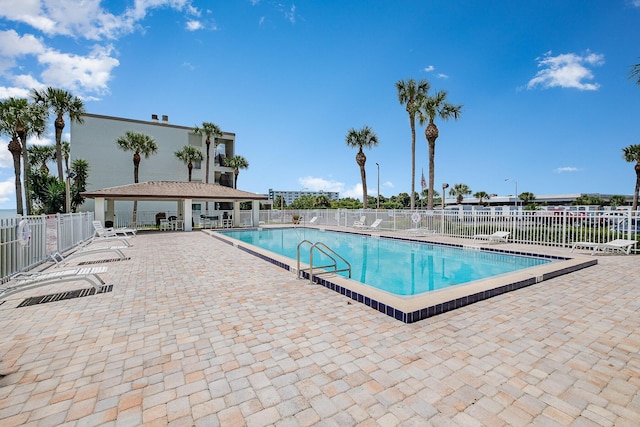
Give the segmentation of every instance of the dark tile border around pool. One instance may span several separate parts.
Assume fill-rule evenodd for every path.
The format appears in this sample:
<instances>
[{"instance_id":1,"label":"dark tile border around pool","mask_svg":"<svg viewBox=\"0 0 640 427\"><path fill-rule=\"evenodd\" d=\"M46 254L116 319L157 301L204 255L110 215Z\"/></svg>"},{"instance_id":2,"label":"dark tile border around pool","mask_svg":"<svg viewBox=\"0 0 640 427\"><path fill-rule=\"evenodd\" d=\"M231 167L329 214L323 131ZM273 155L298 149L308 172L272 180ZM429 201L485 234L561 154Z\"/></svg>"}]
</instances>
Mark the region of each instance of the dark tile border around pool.
<instances>
[{"instance_id":1,"label":"dark tile border around pool","mask_svg":"<svg viewBox=\"0 0 640 427\"><path fill-rule=\"evenodd\" d=\"M313 282L353 300L366 305L397 320L407 323L412 323L503 294L527 287L546 280L576 271L597 264L597 259L591 259L582 263L543 274L541 278L530 278L483 291L478 292L448 301L407 312L398 309L323 278L314 275ZM216 234L209 234L215 238L241 250L289 271L292 271L290 265L272 258L247 247L240 243L231 242ZM532 256L540 258L559 260L568 260L572 258L566 257L486 247L474 248L476 250L513 255ZM455 247L463 249L468 245L424 241L402 237L388 236L379 236L380 238L407 241L426 244ZM309 281L309 273L303 271L301 276ZM362 234L345 231L349 234ZM343 231L330 230L339 233Z\"/></svg>"}]
</instances>

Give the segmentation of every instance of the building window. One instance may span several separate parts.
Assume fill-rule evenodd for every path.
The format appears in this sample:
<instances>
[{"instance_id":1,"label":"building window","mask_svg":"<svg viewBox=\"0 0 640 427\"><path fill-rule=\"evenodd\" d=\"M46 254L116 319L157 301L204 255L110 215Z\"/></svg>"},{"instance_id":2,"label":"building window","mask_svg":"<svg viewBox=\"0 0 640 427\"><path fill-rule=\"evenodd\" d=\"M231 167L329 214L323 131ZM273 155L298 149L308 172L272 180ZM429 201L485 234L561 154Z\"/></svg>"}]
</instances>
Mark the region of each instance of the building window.
<instances>
[{"instance_id":1,"label":"building window","mask_svg":"<svg viewBox=\"0 0 640 427\"><path fill-rule=\"evenodd\" d=\"M193 169L201 169L201 161L196 161L194 162L193 163Z\"/></svg>"}]
</instances>

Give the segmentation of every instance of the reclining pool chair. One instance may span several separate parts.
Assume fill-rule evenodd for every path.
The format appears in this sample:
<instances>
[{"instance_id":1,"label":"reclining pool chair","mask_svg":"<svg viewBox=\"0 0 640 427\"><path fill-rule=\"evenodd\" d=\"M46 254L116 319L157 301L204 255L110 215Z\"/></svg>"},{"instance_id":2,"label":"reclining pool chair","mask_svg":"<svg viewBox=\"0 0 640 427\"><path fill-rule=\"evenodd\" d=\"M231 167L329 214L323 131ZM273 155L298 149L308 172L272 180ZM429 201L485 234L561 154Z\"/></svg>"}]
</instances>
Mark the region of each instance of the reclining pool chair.
<instances>
[{"instance_id":1,"label":"reclining pool chair","mask_svg":"<svg viewBox=\"0 0 640 427\"><path fill-rule=\"evenodd\" d=\"M136 235L137 231L136 229L123 227L118 229L111 227L107 228L103 227L101 222L96 220L97 221L92 221L96 236L105 237L112 237L120 235L125 236L132 236Z\"/></svg>"},{"instance_id":2,"label":"reclining pool chair","mask_svg":"<svg viewBox=\"0 0 640 427\"><path fill-rule=\"evenodd\" d=\"M91 284L97 290L106 283L100 278L99 274L107 271L107 267L92 267L88 268L79 268L67 270L55 270L39 272L30 272L18 273L11 277L7 283L0 285L0 301L16 293L44 286L60 283L75 281L85 281Z\"/></svg>"},{"instance_id":3,"label":"reclining pool chair","mask_svg":"<svg viewBox=\"0 0 640 427\"><path fill-rule=\"evenodd\" d=\"M490 243L495 242L507 243L510 232L504 231L498 231L491 234L478 234L474 236L474 240L481 239L486 240Z\"/></svg>"},{"instance_id":4,"label":"reclining pool chair","mask_svg":"<svg viewBox=\"0 0 640 427\"><path fill-rule=\"evenodd\" d=\"M361 228L365 227L366 221L366 216L362 216L359 218L361 219L354 222L353 227L357 228Z\"/></svg>"},{"instance_id":5,"label":"reclining pool chair","mask_svg":"<svg viewBox=\"0 0 640 427\"><path fill-rule=\"evenodd\" d=\"M573 242L571 252L572 252L577 248L586 248L592 250L591 255L593 255L598 252L605 253L609 252L614 253L621 253L629 255L631 251L636 245L638 243L636 240L616 239L605 243L583 242Z\"/></svg>"}]
</instances>

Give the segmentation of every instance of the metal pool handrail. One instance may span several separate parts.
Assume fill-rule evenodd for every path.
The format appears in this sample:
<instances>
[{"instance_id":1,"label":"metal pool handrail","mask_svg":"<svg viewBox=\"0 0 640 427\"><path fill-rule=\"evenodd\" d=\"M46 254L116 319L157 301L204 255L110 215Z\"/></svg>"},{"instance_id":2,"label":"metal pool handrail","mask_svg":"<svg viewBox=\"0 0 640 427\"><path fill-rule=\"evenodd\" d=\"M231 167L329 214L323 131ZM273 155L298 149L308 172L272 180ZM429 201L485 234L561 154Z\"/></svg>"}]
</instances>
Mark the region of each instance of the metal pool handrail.
<instances>
[{"instance_id":1,"label":"metal pool handrail","mask_svg":"<svg viewBox=\"0 0 640 427\"><path fill-rule=\"evenodd\" d=\"M351 266L349 262L325 244L321 242L316 242L315 244L308 240L302 240L297 247L297 277L300 278L302 272L308 270L310 283L313 283L313 250L315 249L322 253L332 260L332 264L321 266L316 266L315 269L323 269L332 268L332 270L317 273L316 276L321 274L336 273L346 271L348 271L348 277L351 278ZM300 269L300 252L301 246L305 243L311 244L309 251L309 257L310 261L308 269ZM342 269L338 269L337 264L336 256L338 258L348 266Z\"/></svg>"}]
</instances>

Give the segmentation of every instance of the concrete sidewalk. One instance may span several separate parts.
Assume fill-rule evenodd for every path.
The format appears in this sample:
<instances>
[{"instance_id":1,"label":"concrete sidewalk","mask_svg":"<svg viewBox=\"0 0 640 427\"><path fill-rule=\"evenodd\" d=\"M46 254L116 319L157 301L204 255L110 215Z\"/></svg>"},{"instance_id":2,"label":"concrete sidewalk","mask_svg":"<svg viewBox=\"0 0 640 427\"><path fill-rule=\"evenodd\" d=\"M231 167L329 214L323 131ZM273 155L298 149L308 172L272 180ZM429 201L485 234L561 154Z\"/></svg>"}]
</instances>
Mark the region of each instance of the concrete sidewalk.
<instances>
[{"instance_id":1,"label":"concrete sidewalk","mask_svg":"<svg viewBox=\"0 0 640 427\"><path fill-rule=\"evenodd\" d=\"M412 324L403 323L321 287L296 279L294 275L197 231L139 234L125 253L131 260L105 263L109 270L102 277L114 290L103 294L18 308L24 298L80 288L78 284L57 285L17 294L0 306L0 372L8 375L0 380L0 425L57 426L63 425L288 426L331 425L387 426L404 425L519 426L531 425L640 426L640 256L598 256L598 265Z\"/></svg>"}]
</instances>

